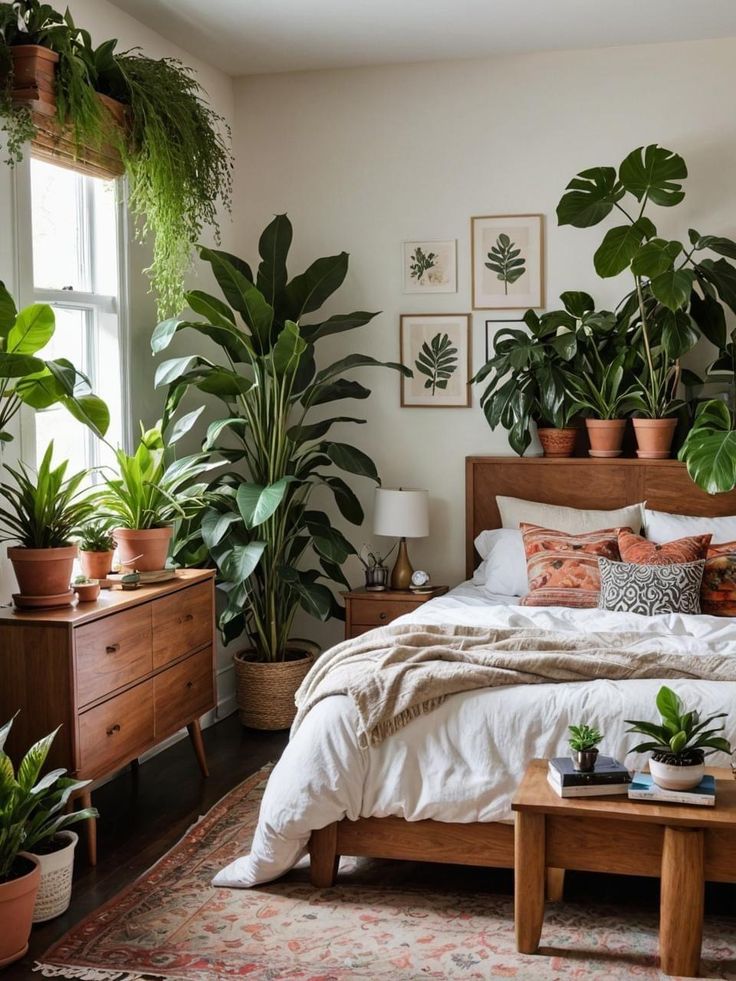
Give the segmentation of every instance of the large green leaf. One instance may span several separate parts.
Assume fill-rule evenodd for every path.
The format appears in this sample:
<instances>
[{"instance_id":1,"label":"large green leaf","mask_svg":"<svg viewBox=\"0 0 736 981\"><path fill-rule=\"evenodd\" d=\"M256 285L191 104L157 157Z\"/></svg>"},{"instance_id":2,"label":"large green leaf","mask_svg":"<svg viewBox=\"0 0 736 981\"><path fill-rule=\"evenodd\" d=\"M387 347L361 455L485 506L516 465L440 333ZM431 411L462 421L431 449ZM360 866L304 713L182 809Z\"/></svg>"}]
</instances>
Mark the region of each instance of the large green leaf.
<instances>
[{"instance_id":1,"label":"large green leaf","mask_svg":"<svg viewBox=\"0 0 736 981\"><path fill-rule=\"evenodd\" d=\"M154 386L157 388L170 384L180 379L194 368L206 365L210 367L214 367L213 362L205 361L197 355L186 356L170 359L160 363L156 368L154 380Z\"/></svg>"},{"instance_id":2,"label":"large green leaf","mask_svg":"<svg viewBox=\"0 0 736 981\"><path fill-rule=\"evenodd\" d=\"M694 270L681 268L679 269L670 269L653 277L650 281L651 293L666 307L672 311L682 310L688 304L695 275Z\"/></svg>"},{"instance_id":3,"label":"large green leaf","mask_svg":"<svg viewBox=\"0 0 736 981\"><path fill-rule=\"evenodd\" d=\"M685 195L679 182L687 177L687 168L684 160L678 154L655 144L644 147L640 147L630 153L619 166L619 178L624 187L640 201L646 198L661 206L673 206L682 201Z\"/></svg>"},{"instance_id":4,"label":"large green leaf","mask_svg":"<svg viewBox=\"0 0 736 981\"><path fill-rule=\"evenodd\" d=\"M702 297L693 289L690 299L690 314L704 337L719 349L724 348L727 342L728 334L724 310L721 304L713 297L706 293Z\"/></svg>"},{"instance_id":5,"label":"large green leaf","mask_svg":"<svg viewBox=\"0 0 736 981\"><path fill-rule=\"evenodd\" d=\"M591 296L587 293L582 291L566 291L561 294L560 298L566 311L574 317L579 319L595 309L595 302Z\"/></svg>"},{"instance_id":6,"label":"large green leaf","mask_svg":"<svg viewBox=\"0 0 736 981\"><path fill-rule=\"evenodd\" d=\"M107 433L110 422L110 413L107 404L99 397L93 394L86 394L78 396L62 396L61 402L74 418L88 427L102 437Z\"/></svg>"},{"instance_id":7,"label":"large green leaf","mask_svg":"<svg viewBox=\"0 0 736 981\"><path fill-rule=\"evenodd\" d=\"M678 455L686 463L689 475L697 485L710 494L731 491L736 485L736 433L732 427L733 423L728 407L722 402L713 400L702 404L699 408L693 425Z\"/></svg>"},{"instance_id":8,"label":"large green leaf","mask_svg":"<svg viewBox=\"0 0 736 981\"><path fill-rule=\"evenodd\" d=\"M185 298L190 308L196 313L204 317L214 325L218 325L230 329L235 327L235 319L229 306L218 298L199 290L194 290L186 293Z\"/></svg>"},{"instance_id":9,"label":"large green leaf","mask_svg":"<svg viewBox=\"0 0 736 981\"><path fill-rule=\"evenodd\" d=\"M30 355L26 354L4 353L0 351L0 378L19 378L39 372L44 371L45 365L43 361Z\"/></svg>"},{"instance_id":10,"label":"large green leaf","mask_svg":"<svg viewBox=\"0 0 736 981\"><path fill-rule=\"evenodd\" d=\"M55 317L53 309L47 304L34 304L20 311L14 325L8 333L6 347L7 351L19 354L32 355L46 346L54 334L55 326Z\"/></svg>"},{"instance_id":11,"label":"large green leaf","mask_svg":"<svg viewBox=\"0 0 736 981\"><path fill-rule=\"evenodd\" d=\"M603 278L616 276L628 268L634 256L638 253L643 240L656 233L655 227L649 219L642 217L630 225L616 226L608 230L602 242L594 254L594 264L597 274Z\"/></svg>"},{"instance_id":12,"label":"large green leaf","mask_svg":"<svg viewBox=\"0 0 736 981\"><path fill-rule=\"evenodd\" d=\"M699 273L716 289L721 300L736 313L736 269L725 258L714 261L709 259L702 260L697 267Z\"/></svg>"},{"instance_id":13,"label":"large green leaf","mask_svg":"<svg viewBox=\"0 0 736 981\"><path fill-rule=\"evenodd\" d=\"M252 528L257 527L269 519L277 510L284 498L290 484L295 482L296 478L290 476L283 478L265 487L254 483L244 483L237 490L236 499L239 511L247 527Z\"/></svg>"},{"instance_id":14,"label":"large green leaf","mask_svg":"<svg viewBox=\"0 0 736 981\"><path fill-rule=\"evenodd\" d=\"M659 712L663 719L667 720L679 725L681 705L680 700L676 693L664 684L659 690L656 699L656 705Z\"/></svg>"},{"instance_id":15,"label":"large green leaf","mask_svg":"<svg viewBox=\"0 0 736 981\"><path fill-rule=\"evenodd\" d=\"M252 282L227 254L201 247L200 252L203 258L210 262L216 277L230 306L240 314L252 332L254 342L259 350L264 351L268 348L273 317L273 309L261 292L254 286Z\"/></svg>"},{"instance_id":16,"label":"large green leaf","mask_svg":"<svg viewBox=\"0 0 736 981\"><path fill-rule=\"evenodd\" d=\"M250 284L254 284L255 280L250 267L246 261L232 254L222 250L215 250L200 246L199 250L201 258L209 263L217 281L226 297L232 288L230 277L230 268L235 268ZM230 304L237 309L236 304Z\"/></svg>"},{"instance_id":17,"label":"large green leaf","mask_svg":"<svg viewBox=\"0 0 736 981\"><path fill-rule=\"evenodd\" d=\"M370 390L366 388L356 381L344 379L339 379L332 382L310 386L304 393L301 400L302 404L314 406L348 398L353 399L367 399L370 395Z\"/></svg>"},{"instance_id":18,"label":"large green leaf","mask_svg":"<svg viewBox=\"0 0 736 981\"><path fill-rule=\"evenodd\" d=\"M689 235L691 243L697 250L708 249L728 258L736 259L736 242L728 238L724 237L707 235L703 236L693 229L689 229Z\"/></svg>"},{"instance_id":19,"label":"large green leaf","mask_svg":"<svg viewBox=\"0 0 736 981\"><path fill-rule=\"evenodd\" d=\"M689 314L683 310L673 311L668 309L661 318L662 328L661 342L667 356L672 361L677 360L694 348L699 339L699 335Z\"/></svg>"},{"instance_id":20,"label":"large green leaf","mask_svg":"<svg viewBox=\"0 0 736 981\"><path fill-rule=\"evenodd\" d=\"M374 463L364 452L348 444L333 442L325 442L320 447L338 467L345 471L370 478L376 482L381 483Z\"/></svg>"},{"instance_id":21,"label":"large green leaf","mask_svg":"<svg viewBox=\"0 0 736 981\"><path fill-rule=\"evenodd\" d=\"M635 255L631 263L631 270L636 275L651 278L671 270L678 255L682 250L681 244L676 241L669 241L659 238L654 238L644 244Z\"/></svg>"},{"instance_id":22,"label":"large green leaf","mask_svg":"<svg viewBox=\"0 0 736 981\"><path fill-rule=\"evenodd\" d=\"M567 185L567 189L557 207L558 225L568 224L580 228L596 225L606 218L614 206L625 194L625 190L617 179L615 169L608 167L597 167L582 171Z\"/></svg>"},{"instance_id":23,"label":"large green leaf","mask_svg":"<svg viewBox=\"0 0 736 981\"><path fill-rule=\"evenodd\" d=\"M287 281L286 261L293 237L292 225L285 213L275 216L263 232L259 241L259 253L261 260L258 270L256 285L273 308L277 307L279 298L285 289Z\"/></svg>"},{"instance_id":24,"label":"large green leaf","mask_svg":"<svg viewBox=\"0 0 736 981\"><path fill-rule=\"evenodd\" d=\"M381 361L371 356L356 353L352 353L340 359L317 373L315 377L315 383L322 383L346 371L356 367L384 367L398 371L406 377L412 377L412 371L402 363Z\"/></svg>"},{"instance_id":25,"label":"large green leaf","mask_svg":"<svg viewBox=\"0 0 736 981\"><path fill-rule=\"evenodd\" d=\"M220 436L224 433L232 431L234 434L242 439L247 431L248 425L246 420L239 417L231 417L217 420L209 425L207 431L202 450L207 451L211 450L215 447Z\"/></svg>"},{"instance_id":26,"label":"large green leaf","mask_svg":"<svg viewBox=\"0 0 736 981\"><path fill-rule=\"evenodd\" d=\"M263 541L257 541L244 545L235 545L226 555L221 564L221 570L227 579L235 583L241 583L246 581L256 569L266 548L267 543Z\"/></svg>"},{"instance_id":27,"label":"large green leaf","mask_svg":"<svg viewBox=\"0 0 736 981\"><path fill-rule=\"evenodd\" d=\"M294 278L286 288L288 315L292 320L299 321L302 316L320 308L323 304L342 284L347 273L349 256L345 251L338 255L316 259L303 274Z\"/></svg>"},{"instance_id":28,"label":"large green leaf","mask_svg":"<svg viewBox=\"0 0 736 981\"><path fill-rule=\"evenodd\" d=\"M279 377L295 373L298 368L302 356L307 349L307 344L301 336L299 326L294 322L287 320L273 347L272 356L272 363L275 374Z\"/></svg>"},{"instance_id":29,"label":"large green leaf","mask_svg":"<svg viewBox=\"0 0 736 981\"><path fill-rule=\"evenodd\" d=\"M353 524L360 525L364 519L364 512L359 500L347 483L337 475L328 475L323 478L324 482L332 491L338 507L342 515Z\"/></svg>"},{"instance_id":30,"label":"large green leaf","mask_svg":"<svg viewBox=\"0 0 736 981\"><path fill-rule=\"evenodd\" d=\"M240 512L230 511L222 513L212 509L206 512L201 523L201 532L203 540L208 549L213 549L218 546L233 525L240 525L242 518Z\"/></svg>"},{"instance_id":31,"label":"large green leaf","mask_svg":"<svg viewBox=\"0 0 736 981\"><path fill-rule=\"evenodd\" d=\"M319 439L326 434L333 425L339 423L349 423L364 424L367 420L351 417L333 417L312 424L293 426L287 431L288 438L297 445Z\"/></svg>"},{"instance_id":32,"label":"large green leaf","mask_svg":"<svg viewBox=\"0 0 736 981\"><path fill-rule=\"evenodd\" d=\"M375 312L358 311L345 315L335 315L324 321L315 324L301 325L302 336L311 343L323 337L357 328L365 325L379 314Z\"/></svg>"},{"instance_id":33,"label":"large green leaf","mask_svg":"<svg viewBox=\"0 0 736 981\"><path fill-rule=\"evenodd\" d=\"M5 338L15 322L17 316L17 312L14 300L8 291L3 282L0 282L0 338Z\"/></svg>"}]
</instances>

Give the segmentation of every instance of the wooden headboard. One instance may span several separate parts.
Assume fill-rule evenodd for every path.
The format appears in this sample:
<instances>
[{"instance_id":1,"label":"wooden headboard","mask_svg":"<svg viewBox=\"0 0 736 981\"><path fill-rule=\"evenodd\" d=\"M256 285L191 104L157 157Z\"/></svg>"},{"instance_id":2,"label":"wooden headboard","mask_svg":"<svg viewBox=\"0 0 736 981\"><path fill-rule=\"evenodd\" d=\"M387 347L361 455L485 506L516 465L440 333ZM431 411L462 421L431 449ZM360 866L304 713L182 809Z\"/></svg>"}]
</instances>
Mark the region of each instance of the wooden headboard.
<instances>
[{"instance_id":1,"label":"wooden headboard","mask_svg":"<svg viewBox=\"0 0 736 981\"><path fill-rule=\"evenodd\" d=\"M497 494L552 504L583 508L608 510L643 501L652 509L675 513L709 516L736 515L736 491L711 496L699 489L690 479L684 465L674 460L605 459L579 458L560 459L546 458L521 458L513 456L487 457L466 457L466 575L470 578L479 560L472 543L481 530L501 527L501 521L495 499Z\"/></svg>"}]
</instances>

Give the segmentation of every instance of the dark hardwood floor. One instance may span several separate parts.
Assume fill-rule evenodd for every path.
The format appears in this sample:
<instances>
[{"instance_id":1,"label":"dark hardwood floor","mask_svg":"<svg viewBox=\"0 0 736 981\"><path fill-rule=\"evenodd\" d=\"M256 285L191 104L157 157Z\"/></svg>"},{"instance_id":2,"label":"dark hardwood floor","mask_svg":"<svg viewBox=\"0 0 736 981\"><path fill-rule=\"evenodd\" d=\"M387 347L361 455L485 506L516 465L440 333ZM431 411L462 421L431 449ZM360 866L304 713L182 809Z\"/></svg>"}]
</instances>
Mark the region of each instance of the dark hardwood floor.
<instances>
[{"instance_id":1,"label":"dark hardwood floor","mask_svg":"<svg viewBox=\"0 0 736 981\"><path fill-rule=\"evenodd\" d=\"M277 759L287 741L287 733L268 733L243 729L236 714L202 732L211 776L207 779L202 778L189 740L185 738L135 769L128 769L93 793L93 801L100 813L98 824L98 865L93 868L87 864L83 828L76 854L74 888L71 906L63 916L33 928L28 954L24 959L0 971L2 981L41 978L32 972L33 963L63 934L86 915L109 899L144 872L172 847L193 823L232 788L267 762Z\"/></svg>"},{"instance_id":2,"label":"dark hardwood floor","mask_svg":"<svg viewBox=\"0 0 736 981\"><path fill-rule=\"evenodd\" d=\"M139 876L176 843L193 822L238 783L267 762L278 758L287 740L287 733L265 733L244 729L234 715L203 732L210 772L210 779L201 778L189 740L182 740L137 768L126 770L94 793L93 798L101 816L98 825L98 865L93 869L87 864L83 839L78 846L72 904L66 914L33 929L29 952L23 960L0 971L0 981L37 980L41 976L32 972L33 963L67 930ZM511 870L490 870L411 863L394 863L391 872L397 883L411 883L415 888L473 890L511 894L514 886ZM632 909L658 907L659 881L654 879L567 873L565 899L581 902L620 904ZM736 916L736 886L709 883L706 890L706 912Z\"/></svg>"}]
</instances>

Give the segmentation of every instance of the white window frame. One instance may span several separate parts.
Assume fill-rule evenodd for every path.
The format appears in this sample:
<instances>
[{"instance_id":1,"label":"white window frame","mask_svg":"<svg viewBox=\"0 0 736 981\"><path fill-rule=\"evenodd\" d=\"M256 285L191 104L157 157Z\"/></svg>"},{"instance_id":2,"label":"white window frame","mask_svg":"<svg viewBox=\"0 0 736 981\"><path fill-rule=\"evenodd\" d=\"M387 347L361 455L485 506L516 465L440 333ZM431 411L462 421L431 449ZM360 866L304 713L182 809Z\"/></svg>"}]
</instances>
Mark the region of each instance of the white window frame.
<instances>
[{"instance_id":1,"label":"white window frame","mask_svg":"<svg viewBox=\"0 0 736 981\"><path fill-rule=\"evenodd\" d=\"M104 328L104 317L117 317L117 340L121 363L120 368L121 434L123 446L129 450L132 440L130 377L129 276L129 252L127 186L123 178L118 178L119 190L117 208L118 296L114 297L74 290L34 289L32 221L31 155L27 153L23 160L14 167L13 182L15 252L17 259L17 292L19 308L35 302L85 309L87 316L85 341L96 365L92 390L105 400L105 367L96 356L99 332ZM34 410L24 406L19 414L20 424L20 457L32 464L36 458L36 431ZM95 436L88 430L90 459L96 460ZM94 259L94 250L90 249L90 267Z\"/></svg>"}]
</instances>

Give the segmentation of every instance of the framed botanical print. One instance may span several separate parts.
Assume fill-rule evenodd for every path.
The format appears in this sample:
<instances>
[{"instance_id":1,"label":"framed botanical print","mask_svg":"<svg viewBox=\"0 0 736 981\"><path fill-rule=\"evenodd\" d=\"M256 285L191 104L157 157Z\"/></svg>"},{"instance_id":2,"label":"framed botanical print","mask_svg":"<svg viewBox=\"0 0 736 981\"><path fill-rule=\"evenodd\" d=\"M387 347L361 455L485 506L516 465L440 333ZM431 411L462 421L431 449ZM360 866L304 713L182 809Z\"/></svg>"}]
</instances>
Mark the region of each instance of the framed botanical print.
<instances>
[{"instance_id":1,"label":"framed botanical print","mask_svg":"<svg viewBox=\"0 0 736 981\"><path fill-rule=\"evenodd\" d=\"M472 217L471 223L473 309L516 309L539 308L544 306L543 262L543 215L538 214L522 215L503 215Z\"/></svg>"},{"instance_id":2,"label":"framed botanical print","mask_svg":"<svg viewBox=\"0 0 736 981\"><path fill-rule=\"evenodd\" d=\"M402 243L403 273L403 293L444 293L457 291L457 275L456 240L446 241L415 241Z\"/></svg>"},{"instance_id":3,"label":"framed botanical print","mask_svg":"<svg viewBox=\"0 0 736 981\"><path fill-rule=\"evenodd\" d=\"M411 314L400 317L400 338L401 362L412 370L413 378L401 378L401 407L434 407L441 408L470 406L471 335L470 314Z\"/></svg>"}]
</instances>

